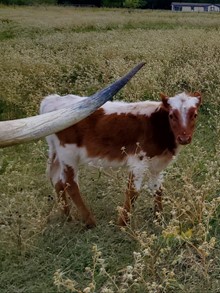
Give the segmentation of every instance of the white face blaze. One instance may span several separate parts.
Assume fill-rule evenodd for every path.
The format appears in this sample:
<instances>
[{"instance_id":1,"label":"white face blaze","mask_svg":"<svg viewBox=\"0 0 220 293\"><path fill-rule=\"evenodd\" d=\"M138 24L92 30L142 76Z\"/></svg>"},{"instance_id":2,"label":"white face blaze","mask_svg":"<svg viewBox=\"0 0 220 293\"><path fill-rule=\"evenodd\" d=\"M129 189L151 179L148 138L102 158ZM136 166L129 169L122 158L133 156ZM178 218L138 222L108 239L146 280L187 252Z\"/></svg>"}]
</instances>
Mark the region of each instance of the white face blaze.
<instances>
[{"instance_id":1,"label":"white face blaze","mask_svg":"<svg viewBox=\"0 0 220 293\"><path fill-rule=\"evenodd\" d=\"M182 119L182 124L184 127L187 126L187 114L189 109L193 107L196 108L199 103L199 98L197 97L191 97L184 92L182 93L177 95L173 97L170 97L167 102L171 107L174 110L178 110Z\"/></svg>"}]
</instances>

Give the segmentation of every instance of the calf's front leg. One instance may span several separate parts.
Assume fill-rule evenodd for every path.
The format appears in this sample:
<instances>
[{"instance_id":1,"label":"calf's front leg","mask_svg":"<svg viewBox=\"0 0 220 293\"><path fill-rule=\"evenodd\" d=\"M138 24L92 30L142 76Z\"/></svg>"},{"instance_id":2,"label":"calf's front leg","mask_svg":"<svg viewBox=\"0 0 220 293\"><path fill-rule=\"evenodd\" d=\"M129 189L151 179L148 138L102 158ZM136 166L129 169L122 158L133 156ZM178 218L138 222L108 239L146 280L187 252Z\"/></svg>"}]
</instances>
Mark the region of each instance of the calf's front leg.
<instances>
[{"instance_id":1,"label":"calf's front leg","mask_svg":"<svg viewBox=\"0 0 220 293\"><path fill-rule=\"evenodd\" d=\"M154 215L157 219L158 217L158 213L162 213L163 209L162 198L163 193L162 195L162 188L160 187L154 194Z\"/></svg>"},{"instance_id":2,"label":"calf's front leg","mask_svg":"<svg viewBox=\"0 0 220 293\"><path fill-rule=\"evenodd\" d=\"M163 211L162 196L163 195L162 190L161 184L162 182L162 178L163 178L162 174L155 174L153 175L151 174L148 185L154 197L154 214L155 218L158 218L158 213L160 213Z\"/></svg>"},{"instance_id":3,"label":"calf's front leg","mask_svg":"<svg viewBox=\"0 0 220 293\"><path fill-rule=\"evenodd\" d=\"M127 187L125 194L125 200L123 208L121 212L120 213L118 223L121 226L125 226L128 224L129 220L129 214L131 211L138 196L139 195L137 190L136 189L134 181L134 177L133 173L130 173Z\"/></svg>"}]
</instances>

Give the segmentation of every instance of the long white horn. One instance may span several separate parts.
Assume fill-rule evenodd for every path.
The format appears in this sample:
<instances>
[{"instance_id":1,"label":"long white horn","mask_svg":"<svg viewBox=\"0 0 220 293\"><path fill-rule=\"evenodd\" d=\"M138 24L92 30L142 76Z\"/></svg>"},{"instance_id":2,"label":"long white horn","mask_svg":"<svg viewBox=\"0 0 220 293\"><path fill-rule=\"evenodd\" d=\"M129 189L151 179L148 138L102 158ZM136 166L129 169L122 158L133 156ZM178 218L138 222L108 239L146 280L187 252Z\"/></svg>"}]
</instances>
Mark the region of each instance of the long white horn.
<instances>
[{"instance_id":1,"label":"long white horn","mask_svg":"<svg viewBox=\"0 0 220 293\"><path fill-rule=\"evenodd\" d=\"M100 91L93 95L75 104L70 107L57 110L52 112L26 118L13 120L5 121L0 122L0 147L4 147L26 142L44 137L50 134L55 133L64 129L76 123L85 118L91 114L98 108L113 97L121 88L125 86L128 81L142 68L145 63L143 62L134 68L127 74L123 77L109 86Z\"/></svg>"}]
</instances>

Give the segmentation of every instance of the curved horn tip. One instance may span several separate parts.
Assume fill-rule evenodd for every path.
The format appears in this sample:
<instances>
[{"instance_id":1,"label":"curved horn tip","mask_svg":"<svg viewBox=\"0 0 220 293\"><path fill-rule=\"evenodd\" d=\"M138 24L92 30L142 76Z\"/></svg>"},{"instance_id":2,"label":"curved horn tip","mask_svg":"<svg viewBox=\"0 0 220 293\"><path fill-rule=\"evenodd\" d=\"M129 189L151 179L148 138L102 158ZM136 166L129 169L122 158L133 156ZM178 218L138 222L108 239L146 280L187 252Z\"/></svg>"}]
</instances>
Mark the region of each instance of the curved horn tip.
<instances>
[{"instance_id":1,"label":"curved horn tip","mask_svg":"<svg viewBox=\"0 0 220 293\"><path fill-rule=\"evenodd\" d=\"M144 66L146 63L147 62L143 61L138 65Z\"/></svg>"},{"instance_id":2,"label":"curved horn tip","mask_svg":"<svg viewBox=\"0 0 220 293\"><path fill-rule=\"evenodd\" d=\"M147 63L143 61L143 62L140 63L134 67L134 70L140 71L139 70Z\"/></svg>"}]
</instances>

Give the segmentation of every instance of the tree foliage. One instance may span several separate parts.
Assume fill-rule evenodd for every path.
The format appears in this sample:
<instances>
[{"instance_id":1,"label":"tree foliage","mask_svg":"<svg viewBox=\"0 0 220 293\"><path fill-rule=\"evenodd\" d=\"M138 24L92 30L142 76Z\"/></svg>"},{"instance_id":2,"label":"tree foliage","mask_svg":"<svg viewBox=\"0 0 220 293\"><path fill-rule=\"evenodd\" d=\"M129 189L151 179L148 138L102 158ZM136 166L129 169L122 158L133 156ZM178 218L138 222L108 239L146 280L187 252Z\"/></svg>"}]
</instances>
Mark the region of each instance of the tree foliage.
<instances>
[{"instance_id":1,"label":"tree foliage","mask_svg":"<svg viewBox=\"0 0 220 293\"><path fill-rule=\"evenodd\" d=\"M85 6L108 7L116 7L120 8L124 7L129 8L137 8L160 9L166 9L170 10L171 8L171 3L174 1L166 0L112 0L0 0L0 3L8 5L23 5L46 4L60 4L58 5L66 4L80 6ZM208 1L206 0L194 0L196 1L189 0L186 0L178 2L186 2L207 3L215 4L220 3L220 0L212 0Z\"/></svg>"},{"instance_id":2,"label":"tree foliage","mask_svg":"<svg viewBox=\"0 0 220 293\"><path fill-rule=\"evenodd\" d=\"M123 2L125 1L117 0L102 0L101 2L101 6L106 7L114 7L118 8L123 7Z\"/></svg>"},{"instance_id":3,"label":"tree foliage","mask_svg":"<svg viewBox=\"0 0 220 293\"><path fill-rule=\"evenodd\" d=\"M148 1L140 0L125 0L123 4L125 6L123 7L130 8L142 8L146 6L147 2Z\"/></svg>"}]
</instances>

